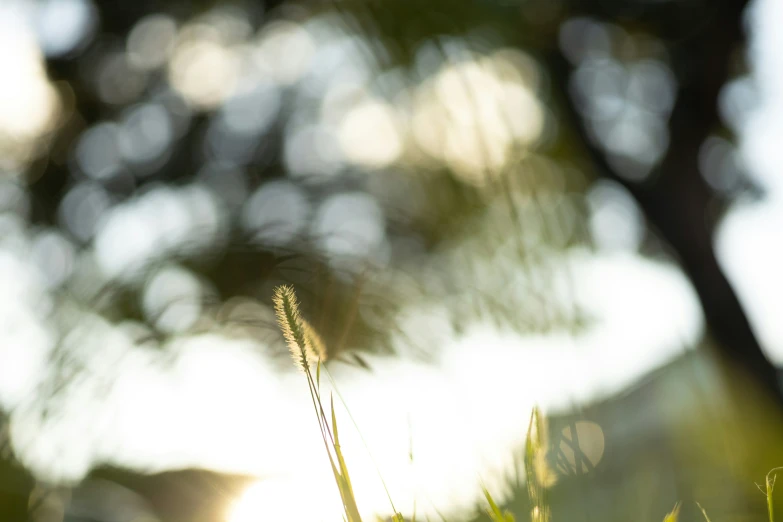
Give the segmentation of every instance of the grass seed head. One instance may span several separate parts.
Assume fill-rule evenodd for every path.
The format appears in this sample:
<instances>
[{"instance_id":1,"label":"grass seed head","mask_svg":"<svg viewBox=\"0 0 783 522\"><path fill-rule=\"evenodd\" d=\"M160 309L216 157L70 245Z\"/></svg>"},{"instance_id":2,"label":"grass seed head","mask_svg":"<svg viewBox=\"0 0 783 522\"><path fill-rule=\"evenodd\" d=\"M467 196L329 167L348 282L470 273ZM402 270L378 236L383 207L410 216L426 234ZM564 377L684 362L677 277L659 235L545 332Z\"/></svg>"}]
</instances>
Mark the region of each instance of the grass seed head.
<instances>
[{"instance_id":1,"label":"grass seed head","mask_svg":"<svg viewBox=\"0 0 783 522\"><path fill-rule=\"evenodd\" d=\"M319 360L324 361L328 358L325 344L317 332L301 315L297 298L293 288L289 284L276 287L273 299L276 317L287 345L290 351L295 365L303 370Z\"/></svg>"},{"instance_id":2,"label":"grass seed head","mask_svg":"<svg viewBox=\"0 0 783 522\"><path fill-rule=\"evenodd\" d=\"M311 361L308 359L306 338L298 303L293 287L289 285L280 285L275 290L273 300L275 312L279 326L282 332L287 345L290 351L295 365L304 371Z\"/></svg>"},{"instance_id":3,"label":"grass seed head","mask_svg":"<svg viewBox=\"0 0 783 522\"><path fill-rule=\"evenodd\" d=\"M305 336L306 348L308 359L314 361L321 360L322 362L327 360L327 353L326 346L321 337L312 325L307 321L301 318L301 325Z\"/></svg>"}]
</instances>

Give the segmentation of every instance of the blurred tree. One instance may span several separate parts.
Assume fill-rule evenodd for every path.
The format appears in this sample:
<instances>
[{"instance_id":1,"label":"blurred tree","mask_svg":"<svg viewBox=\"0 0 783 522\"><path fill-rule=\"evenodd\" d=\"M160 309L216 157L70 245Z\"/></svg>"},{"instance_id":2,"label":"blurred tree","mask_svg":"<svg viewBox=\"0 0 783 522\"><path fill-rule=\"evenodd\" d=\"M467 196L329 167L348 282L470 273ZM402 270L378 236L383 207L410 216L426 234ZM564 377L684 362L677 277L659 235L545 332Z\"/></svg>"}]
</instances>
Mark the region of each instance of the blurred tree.
<instances>
[{"instance_id":1,"label":"blurred tree","mask_svg":"<svg viewBox=\"0 0 783 522\"><path fill-rule=\"evenodd\" d=\"M129 35L145 16L163 9L180 23L211 13L218 7L238 10L253 31L277 19L303 20L310 15L340 12L339 30L364 36L364 51L383 73L400 68L411 74L404 79L419 83L436 70L421 65L423 50L431 47L444 63L478 52L515 46L534 58L541 68L540 95L554 116L549 123L551 137L539 147L522 148L518 171L529 165L556 165L557 176L543 168L508 176L483 168L492 158L494 136L485 137L477 171L491 179L487 183L461 175L453 165L437 165L420 177L415 161L396 167L401 178L413 174L398 198L413 207L419 197L429 202L425 211L390 218L386 226L393 239L415 245L391 265L427 269L437 289L461 306L459 284L470 284L451 273L440 264L423 260L453 246L454 238L474 233L488 251L501 242L471 228L488 214L489 201L507 197L509 215L517 219L520 177L537 189L551 185L558 194L583 193L593 179L605 177L621 185L634 197L654 233L666 244L662 250L678 259L696 289L706 318L708 333L721 357L758 383L767 397L783 406L776 368L767 360L741 305L716 259L712 236L728 197L715 191L707 181L698 157L708 137L730 133L718 112L718 99L726 82L741 71L744 39L741 23L746 1L544 0L430 0L343 0L333 3L258 2L242 3L180 0L175 2L96 2L101 29L89 45L75 53L47 59L48 71L72 105L70 115L54 135L50 150L27 168L33 207L31 221L35 226L62 229L63 202L79 182L98 184L109 196L107 206L117 206L165 187L175 189L205 178L204 165L219 164L219 174L242 171L236 186L247 195L268 184L287 178L286 119L295 119L295 107L313 102L305 95L283 92L280 110L262 138L245 150L236 135L225 138L234 157L216 160L204 149L220 106L190 111L182 135L171 142L166 159L149 172L96 179L75 166L75 151L86 132L103 123L129 118L137 103L152 101L175 106L183 101L165 97L169 81L165 67L146 73L144 87L127 99L108 101L94 84L112 58L125 52ZM275 283L284 280L301 283L305 311L325 313L315 322L333 347L375 347L378 330L394 330L378 318L395 307L394 294L406 279L383 280L376 274L347 276L312 245L281 246L256 243L235 215L227 227L219 229L214 244L197 255L173 254L162 261L174 261L198 276L216 305L244 295L267 301ZM144 283L109 281L107 295L86 292L83 300L114 320L137 319L155 329L156 317L144 311ZM370 190L362 169L354 167L342 175L314 183L297 181L296 202L321 199L337 193ZM493 317L528 328L526 311L513 305L491 308ZM588 176L562 174L568 164L580 165ZM504 115L511 121L531 114L510 109ZM94 240L90 235L74 240L87 250ZM497 304L476 298L467 304L482 308ZM560 242L558 248L587 240L581 237ZM519 229L494 227L507 237ZM645 248L657 255L651 234ZM479 85L474 102L488 95ZM130 72L119 83L133 84ZM365 285L376 285L370 300ZM375 191L391 198L387 186ZM160 337L172 334L161 328Z\"/></svg>"},{"instance_id":2,"label":"blurred tree","mask_svg":"<svg viewBox=\"0 0 783 522\"><path fill-rule=\"evenodd\" d=\"M677 84L676 98L668 123L669 145L664 156L644 179L635 179L626 175L607 159L607 151L590 138L588 126L570 92L571 68L563 54L557 48L556 35L551 34L546 56L561 105L564 123L585 148L596 172L620 183L634 196L654 229L664 240L682 265L698 293L710 334L714 337L719 354L728 364L752 376L770 399L783 406L778 372L766 357L739 301L717 260L714 249L714 233L726 200L707 183L699 158L703 145L712 134L728 132L718 110L720 90L738 73L737 62L744 51L745 36L742 25L747 0L720 2L577 2L564 7L569 16L585 16L603 20L616 20L655 35L664 43Z\"/></svg>"},{"instance_id":3,"label":"blurred tree","mask_svg":"<svg viewBox=\"0 0 783 522\"><path fill-rule=\"evenodd\" d=\"M706 2L700 0L652 2L639 0L483 2L428 2L425 7L414 2L357 1L339 3L366 25L379 30L400 61L410 60L417 45L426 38L440 38L475 28L492 28L519 47L533 53L541 62L551 79L553 101L563 138L552 154L579 158L588 171L621 184L639 204L653 231L664 241L667 253L677 258L696 289L719 356L732 368L752 377L768 398L783 407L777 370L766 357L739 300L717 261L713 245L716 226L728 201L726 194L716 191L707 181L709 174L700 163L700 154L709 136L731 134L719 112L719 96L727 83L742 72L745 37L742 25L747 1ZM592 71L605 77L592 79L591 93L580 92L578 74L592 52L605 63L643 58L664 60L673 75L674 99L663 132L665 144L650 142L647 149L662 148L655 160L639 166L633 158L623 157L611 141L622 141L622 135L601 135L600 119L620 121L623 113L590 114L591 97L633 96L634 85L627 75L611 74L613 69ZM670 95L652 76L641 77L652 107ZM614 132L645 132L643 120L634 120L637 129L616 127ZM649 54L644 47L660 48Z\"/></svg>"},{"instance_id":4,"label":"blurred tree","mask_svg":"<svg viewBox=\"0 0 783 522\"><path fill-rule=\"evenodd\" d=\"M741 23L746 1L711 2L692 0L684 2L527 0L520 2L485 1L447 2L438 0L424 4L410 1L346 0L332 4L306 5L317 10L339 9L349 25L371 38L380 38L384 44L376 59L383 68L413 64L417 48L429 41L445 43L448 38L474 34L468 45L514 45L536 56L550 79L552 100L561 137L548 148L552 157L581 163L588 171L620 183L636 199L653 230L665 241L667 251L679 260L698 293L709 329L723 358L755 379L769 397L782 404L776 369L767 360L734 291L719 266L713 247L714 232L727 196L714 192L699 165L699 152L710 135L728 133L717 109L722 87L739 71L744 40ZM53 79L66 81L74 93L75 114L57 134L52 151L67 151L44 158L30 168L34 223L57 224L57 213L64 196L73 183L71 163L65 160L82 130L121 112L127 104L108 104L96 94L91 75L86 73L105 49L119 46L137 22L157 8L150 2L124 3L100 3L101 34L83 54L49 59L48 68ZM675 90L671 107L662 109L659 125L645 129L645 119L622 120L622 114L591 114L592 97L608 96L602 89L623 97L634 88L627 76L608 74L586 91L578 86L593 66L585 61L593 51L602 55L605 63L641 62L670 71ZM232 227L228 243L234 246L194 263L194 268L207 274L223 299L248 292L251 281L267 280L286 258L266 249L236 247L248 241L239 229ZM121 200L159 182L178 183L192 179L203 165L202 141L209 113L198 115L160 173L136 179L134 184L110 186L114 197ZM355 293L345 279L333 278L317 292L322 303L327 291L342 297L341 319L326 321L327 337L338 339L346 323L361 331L361 321L348 320ZM618 148L616 133L622 133L621 123L648 141L651 159L640 162ZM247 167L252 187L276 176L283 168L279 151ZM637 83L652 106L671 94L655 75L641 76ZM168 4L166 10L183 19L206 11L215 3L184 1ZM251 22L259 25L265 12L291 8L292 4L242 5ZM140 316L136 298L125 299L119 317ZM464 207L454 200L442 213L451 222ZM313 253L296 252L309 257L299 267L320 263ZM279 144L284 137L275 129L266 141ZM462 186L453 194L473 192L473 188ZM430 235L430 246L438 241Z\"/></svg>"}]
</instances>

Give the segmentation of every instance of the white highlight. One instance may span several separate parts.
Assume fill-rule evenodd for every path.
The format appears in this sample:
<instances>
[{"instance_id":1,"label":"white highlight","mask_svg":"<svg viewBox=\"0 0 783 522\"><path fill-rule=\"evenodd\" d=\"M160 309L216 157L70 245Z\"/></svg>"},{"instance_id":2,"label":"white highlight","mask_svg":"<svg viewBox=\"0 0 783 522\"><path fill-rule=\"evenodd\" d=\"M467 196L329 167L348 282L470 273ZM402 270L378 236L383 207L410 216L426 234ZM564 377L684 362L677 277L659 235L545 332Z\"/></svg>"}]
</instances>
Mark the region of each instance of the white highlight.
<instances>
[{"instance_id":1,"label":"white highlight","mask_svg":"<svg viewBox=\"0 0 783 522\"><path fill-rule=\"evenodd\" d=\"M511 472L510 453L522 443L532 404L554 409L618 390L646 371L674 357L700 336L701 317L693 293L681 274L669 266L643 260L629 253L598 257L576 252L562 261L573 266L576 298L598 321L582 335L523 336L480 323L469 326L462 338L445 335L432 341L443 347L433 365L407 358L369 357L374 373L337 364L331 368L399 509L410 515L415 499L419 515L434 514L434 506L448 515L472 507L480 495L479 476L501 497L501 472ZM305 483L322 520L339 520L333 480L314 419L303 375L282 372L261 357L255 344L212 334L180 339L157 351L134 345L127 332L87 315L66 341L65 347L90 370L86 381L65 391L63 414L44 422L37 416L40 406L30 401L14 415L12 435L17 454L34 472L56 480L78 480L96 461L151 471L193 466L272 477L273 482L253 488L235 508L230 522L240 522L259 505L262 513L288 513L285 520L319 520L306 510L290 512L290 501ZM337 404L341 438L363 514L389 513L388 503L373 466L345 410ZM20 350L18 342L4 337L0 344ZM408 462L409 441L413 441L414 462ZM164 365L163 354L175 357ZM8 388L0 397L17 392Z\"/></svg>"}]
</instances>

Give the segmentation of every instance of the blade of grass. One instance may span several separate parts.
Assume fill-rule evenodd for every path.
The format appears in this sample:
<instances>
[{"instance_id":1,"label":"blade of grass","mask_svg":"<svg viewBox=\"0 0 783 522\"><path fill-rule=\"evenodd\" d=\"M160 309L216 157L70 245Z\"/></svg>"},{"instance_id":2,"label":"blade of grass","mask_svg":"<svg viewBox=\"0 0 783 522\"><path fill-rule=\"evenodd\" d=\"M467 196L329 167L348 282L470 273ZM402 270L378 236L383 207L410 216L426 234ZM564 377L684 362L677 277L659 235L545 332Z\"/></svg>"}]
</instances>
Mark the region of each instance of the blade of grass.
<instances>
[{"instance_id":1,"label":"blade of grass","mask_svg":"<svg viewBox=\"0 0 783 522\"><path fill-rule=\"evenodd\" d=\"M675 504L675 505L671 512L666 515L663 520L663 522L677 522L679 517L680 506L679 502Z\"/></svg>"},{"instance_id":2,"label":"blade of grass","mask_svg":"<svg viewBox=\"0 0 783 522\"><path fill-rule=\"evenodd\" d=\"M330 402L332 421L332 428L334 439L333 445L337 456L342 483L343 501L350 520L360 521L360 519L347 467L340 446L336 416L334 408L333 395L330 398Z\"/></svg>"},{"instance_id":3,"label":"blade of grass","mask_svg":"<svg viewBox=\"0 0 783 522\"><path fill-rule=\"evenodd\" d=\"M711 521L708 516L705 509L703 508L699 502L696 502L696 504L700 509L704 517L706 522L711 522Z\"/></svg>"},{"instance_id":4,"label":"blade of grass","mask_svg":"<svg viewBox=\"0 0 783 522\"><path fill-rule=\"evenodd\" d=\"M776 472L783 469L783 467L777 467L770 470L766 476L765 481L767 502L769 521L774 522L774 517L773 494L774 487L776 480Z\"/></svg>"},{"instance_id":5,"label":"blade of grass","mask_svg":"<svg viewBox=\"0 0 783 522\"><path fill-rule=\"evenodd\" d=\"M389 490L378 465L360 429L337 386L327 366L324 366L324 370L329 380L333 390L337 394L338 398L345 408L351 422L359 435L360 439L368 454L384 489L391 506L393 513L398 513L391 497ZM412 452L409 456L412 458Z\"/></svg>"},{"instance_id":6,"label":"blade of grass","mask_svg":"<svg viewBox=\"0 0 783 522\"><path fill-rule=\"evenodd\" d=\"M482 490L485 497L490 507L488 511L488 515L493 522L514 522L514 517L508 512L503 512L494 500L489 492L486 487L482 486Z\"/></svg>"},{"instance_id":7,"label":"blade of grass","mask_svg":"<svg viewBox=\"0 0 783 522\"><path fill-rule=\"evenodd\" d=\"M533 407L531 414L528 430L526 435L524 461L527 483L528 495L532 506L531 517L531 522L548 522L550 518L550 513L547 505L546 490L552 483L552 474L545 459L547 448L547 429L538 407Z\"/></svg>"}]
</instances>

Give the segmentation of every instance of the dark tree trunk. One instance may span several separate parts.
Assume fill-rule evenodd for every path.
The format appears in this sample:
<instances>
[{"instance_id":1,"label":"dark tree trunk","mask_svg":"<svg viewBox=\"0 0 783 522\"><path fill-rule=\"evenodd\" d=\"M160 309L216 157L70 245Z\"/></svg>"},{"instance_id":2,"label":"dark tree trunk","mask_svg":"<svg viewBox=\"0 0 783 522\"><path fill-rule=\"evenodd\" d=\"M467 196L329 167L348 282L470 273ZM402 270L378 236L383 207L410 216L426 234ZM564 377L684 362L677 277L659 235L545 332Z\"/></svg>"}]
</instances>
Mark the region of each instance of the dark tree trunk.
<instances>
[{"instance_id":1,"label":"dark tree trunk","mask_svg":"<svg viewBox=\"0 0 783 522\"><path fill-rule=\"evenodd\" d=\"M715 342L720 358L728 365L752 378L777 405L783 407L783 401L776 369L765 356L734 291L717 261L713 244L715 225L715 196L699 170L698 156L701 145L711 133L721 128L717 105L719 92L730 76L730 64L733 54L741 50L744 38L741 25L746 0L701 4L702 22L679 30L679 34L671 35L672 27L677 25L677 19L665 14L652 17L653 30L672 38L669 49L679 88L669 123L670 146L664 158L645 181L635 182L624 178L611 168L602 151L591 143L584 122L567 91L571 68L553 41L547 59L568 128L576 132L578 141L584 144L597 173L621 183L636 199L651 226L670 247L690 279L699 297L709 334Z\"/></svg>"}]
</instances>

